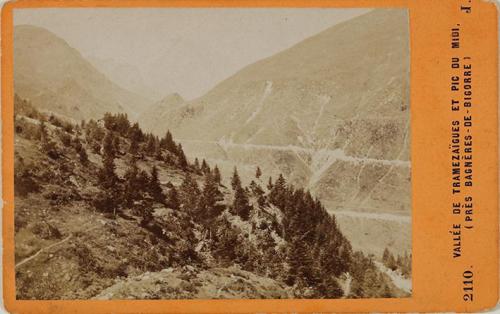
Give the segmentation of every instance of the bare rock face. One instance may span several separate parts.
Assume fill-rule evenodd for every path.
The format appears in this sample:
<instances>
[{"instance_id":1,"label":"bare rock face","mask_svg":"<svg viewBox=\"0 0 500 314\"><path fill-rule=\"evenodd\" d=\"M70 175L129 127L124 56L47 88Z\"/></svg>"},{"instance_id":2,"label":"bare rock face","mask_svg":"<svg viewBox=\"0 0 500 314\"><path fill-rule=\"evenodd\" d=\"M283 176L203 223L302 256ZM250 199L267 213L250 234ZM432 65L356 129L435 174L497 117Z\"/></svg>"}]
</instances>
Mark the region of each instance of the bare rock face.
<instances>
[{"instance_id":1,"label":"bare rock face","mask_svg":"<svg viewBox=\"0 0 500 314\"><path fill-rule=\"evenodd\" d=\"M31 100L36 105L38 109L52 112L76 120L102 117L105 112L126 112L133 118L149 101L118 86L97 70L76 50L63 40L52 33L42 28L26 25L15 26L14 33L14 78L15 92L23 98Z\"/></svg>"},{"instance_id":2,"label":"bare rock face","mask_svg":"<svg viewBox=\"0 0 500 314\"><path fill-rule=\"evenodd\" d=\"M201 156L219 164L223 171L231 171L235 164L249 178L258 164L267 173L276 175L282 173L294 184L311 189L333 211L347 211L409 215L411 187L410 176L409 77L408 17L406 10L380 9L330 28L280 53L248 66L221 83L203 97L160 113L162 122L144 126L162 135L168 126L190 156ZM409 249L410 236L404 238L406 245L398 245L402 250ZM381 247L391 241L385 241Z\"/></svg>"}]
</instances>

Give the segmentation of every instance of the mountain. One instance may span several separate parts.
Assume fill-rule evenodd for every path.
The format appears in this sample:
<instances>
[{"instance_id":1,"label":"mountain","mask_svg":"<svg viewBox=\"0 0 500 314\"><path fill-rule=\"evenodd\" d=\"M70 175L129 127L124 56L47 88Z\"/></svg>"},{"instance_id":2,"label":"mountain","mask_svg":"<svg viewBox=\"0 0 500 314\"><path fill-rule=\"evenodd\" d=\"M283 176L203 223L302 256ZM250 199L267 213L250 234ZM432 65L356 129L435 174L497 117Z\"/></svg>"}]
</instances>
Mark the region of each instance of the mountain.
<instances>
[{"instance_id":1,"label":"mountain","mask_svg":"<svg viewBox=\"0 0 500 314\"><path fill-rule=\"evenodd\" d=\"M224 173L230 171L235 165L250 177L258 164L267 173L275 175L282 172L292 184L309 188L318 196L331 212L342 212L339 216L340 225L352 233L353 243L378 252L389 244L403 251L410 249L411 235L409 217L411 204L409 102L409 68L408 17L406 9L376 9L366 14L334 26L283 51L246 67L222 82L202 97L173 110L169 109L160 123L143 126L161 135L169 127L175 138L182 142L188 156L201 156L220 165ZM405 230L394 234L387 230Z\"/></svg>"},{"instance_id":2,"label":"mountain","mask_svg":"<svg viewBox=\"0 0 500 314\"><path fill-rule=\"evenodd\" d=\"M104 59L93 56L87 58L95 67L97 69L103 73L118 85L130 91L147 99L152 103L155 100L160 99L160 95L147 85L141 71L135 66L109 58Z\"/></svg>"},{"instance_id":3,"label":"mountain","mask_svg":"<svg viewBox=\"0 0 500 314\"><path fill-rule=\"evenodd\" d=\"M30 99L39 109L77 120L100 117L106 112L126 112L133 119L150 101L118 86L88 62L80 53L54 34L42 28L28 25L19 25L14 28L14 90L20 97Z\"/></svg>"},{"instance_id":4,"label":"mountain","mask_svg":"<svg viewBox=\"0 0 500 314\"><path fill-rule=\"evenodd\" d=\"M178 93L174 93L168 95L158 102L150 106L143 112L139 115L138 120L141 125L145 125L154 126L160 125L167 119L169 114L174 110L180 108L186 101Z\"/></svg>"}]
</instances>

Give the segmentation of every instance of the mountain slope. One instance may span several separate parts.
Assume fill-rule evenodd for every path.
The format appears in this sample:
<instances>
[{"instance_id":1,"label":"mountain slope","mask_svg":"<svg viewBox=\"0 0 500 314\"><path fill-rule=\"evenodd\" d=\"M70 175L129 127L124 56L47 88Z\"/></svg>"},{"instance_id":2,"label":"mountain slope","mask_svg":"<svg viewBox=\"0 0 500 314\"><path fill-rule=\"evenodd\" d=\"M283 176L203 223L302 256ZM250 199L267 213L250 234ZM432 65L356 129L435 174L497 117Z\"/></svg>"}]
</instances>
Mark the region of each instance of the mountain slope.
<instances>
[{"instance_id":1,"label":"mountain slope","mask_svg":"<svg viewBox=\"0 0 500 314\"><path fill-rule=\"evenodd\" d=\"M335 217L328 214L319 200L313 198L308 192L289 185L281 175L273 184L265 187L259 179L247 186L242 186L235 171L230 188L222 183L219 171L210 165L187 164L181 147L176 145L168 135L161 139L145 134L122 115L106 115L103 125L91 121L81 124L73 124L41 114L29 102L15 97L15 137L15 232L16 290L18 299L161 298L290 298L385 297L407 295L392 283L391 278L376 268L375 257L352 251L350 243L338 228ZM351 289L343 289L345 278L352 278ZM405 265L392 264L393 272Z\"/></svg>"},{"instance_id":2,"label":"mountain slope","mask_svg":"<svg viewBox=\"0 0 500 314\"><path fill-rule=\"evenodd\" d=\"M138 68L132 65L109 58L105 59L91 56L87 58L96 68L103 73L118 85L145 98L146 98L152 102L161 98L161 96L147 85L141 72Z\"/></svg>"},{"instance_id":3,"label":"mountain slope","mask_svg":"<svg viewBox=\"0 0 500 314\"><path fill-rule=\"evenodd\" d=\"M14 28L14 84L15 92L21 97L30 99L41 110L48 111L76 120L101 117L104 112L127 112L132 118L148 104L147 100L118 86L97 70L75 49L71 47L62 39L42 28L28 25L19 25Z\"/></svg>"},{"instance_id":4,"label":"mountain slope","mask_svg":"<svg viewBox=\"0 0 500 314\"><path fill-rule=\"evenodd\" d=\"M343 208L358 208L408 212L409 170L409 129L408 76L409 70L407 17L406 10L375 10L375 11L335 26L276 55L246 67L217 86L205 96L169 112L159 124L144 126L162 134L166 124L193 154L205 154L208 158L230 160L245 164L259 163L270 171L283 172L295 183L315 189L322 198L330 199ZM387 196L389 203L372 198L374 193L381 192L377 186L380 180L397 184ZM335 173L342 181L331 177Z\"/></svg>"},{"instance_id":5,"label":"mountain slope","mask_svg":"<svg viewBox=\"0 0 500 314\"><path fill-rule=\"evenodd\" d=\"M378 254L383 247L390 246L401 252L410 249L411 227L408 217L411 205L409 103L409 66L408 17L405 9L377 9L367 14L334 26L284 51L246 67L221 83L205 95L165 114L160 123L144 126L162 135L167 126L182 144L189 156L201 156L212 162L217 162L223 172L229 172L236 164L245 177L250 177L258 164L265 172L275 176L282 172L293 184L311 189L331 211L381 213L386 213L404 216L402 225L396 220L373 219L356 216L357 226L352 225L352 217L344 214L342 218L355 237L363 235L361 239L351 239L352 243L364 243L364 247L376 248ZM401 228L409 232L387 235L387 228L397 230ZM364 224L373 226L370 231L362 232ZM401 236L401 241L395 241L394 236Z\"/></svg>"}]
</instances>

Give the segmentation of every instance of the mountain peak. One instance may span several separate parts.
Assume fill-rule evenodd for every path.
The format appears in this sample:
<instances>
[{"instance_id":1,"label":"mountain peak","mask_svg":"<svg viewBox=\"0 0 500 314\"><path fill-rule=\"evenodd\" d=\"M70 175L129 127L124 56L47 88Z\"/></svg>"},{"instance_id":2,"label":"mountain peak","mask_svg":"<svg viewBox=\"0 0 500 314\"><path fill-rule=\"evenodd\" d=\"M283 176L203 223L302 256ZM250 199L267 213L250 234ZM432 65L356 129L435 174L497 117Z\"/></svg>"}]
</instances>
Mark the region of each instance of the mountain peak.
<instances>
[{"instance_id":1,"label":"mountain peak","mask_svg":"<svg viewBox=\"0 0 500 314\"><path fill-rule=\"evenodd\" d=\"M163 98L160 102L161 103L166 104L177 105L185 102L184 98L179 94L177 92L169 94Z\"/></svg>"}]
</instances>

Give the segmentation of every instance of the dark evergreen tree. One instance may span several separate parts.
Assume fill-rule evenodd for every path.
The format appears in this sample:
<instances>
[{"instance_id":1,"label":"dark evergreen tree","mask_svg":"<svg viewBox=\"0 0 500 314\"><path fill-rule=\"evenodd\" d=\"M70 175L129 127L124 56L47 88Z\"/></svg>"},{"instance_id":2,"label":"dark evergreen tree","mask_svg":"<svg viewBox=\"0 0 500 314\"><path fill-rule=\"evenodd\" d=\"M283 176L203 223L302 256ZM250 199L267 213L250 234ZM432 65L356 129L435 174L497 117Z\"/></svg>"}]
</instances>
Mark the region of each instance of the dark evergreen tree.
<instances>
[{"instance_id":1,"label":"dark evergreen tree","mask_svg":"<svg viewBox=\"0 0 500 314\"><path fill-rule=\"evenodd\" d=\"M215 181L216 182L218 183L216 184L221 184L221 174L219 169L217 165L216 164L213 170L213 177Z\"/></svg>"},{"instance_id":2,"label":"dark evergreen tree","mask_svg":"<svg viewBox=\"0 0 500 314\"><path fill-rule=\"evenodd\" d=\"M231 181L231 185L233 190L236 191L238 187L241 188L241 181L236 167L234 167L234 170L233 175Z\"/></svg>"},{"instance_id":3,"label":"dark evergreen tree","mask_svg":"<svg viewBox=\"0 0 500 314\"><path fill-rule=\"evenodd\" d=\"M188 163L187 164L187 159L184 152L181 144L179 143L177 147L177 154L180 167L184 169L187 169Z\"/></svg>"},{"instance_id":4,"label":"dark evergreen tree","mask_svg":"<svg viewBox=\"0 0 500 314\"><path fill-rule=\"evenodd\" d=\"M268 181L267 188L270 192L271 191L273 187L272 177L270 176Z\"/></svg>"},{"instance_id":5,"label":"dark evergreen tree","mask_svg":"<svg viewBox=\"0 0 500 314\"><path fill-rule=\"evenodd\" d=\"M116 154L114 142L114 136L112 132L113 131L108 131L105 136L103 140L103 146L102 144L103 152L103 159L114 159L116 156Z\"/></svg>"},{"instance_id":6,"label":"dark evergreen tree","mask_svg":"<svg viewBox=\"0 0 500 314\"><path fill-rule=\"evenodd\" d=\"M167 193L167 205L171 208L176 210L180 208L180 202L177 190L173 184L169 189Z\"/></svg>"},{"instance_id":7,"label":"dark evergreen tree","mask_svg":"<svg viewBox=\"0 0 500 314\"><path fill-rule=\"evenodd\" d=\"M197 183L191 176L187 171L186 173L183 182L180 187L181 204L181 208L185 211L189 213L196 214L198 210L198 201L201 193L199 187Z\"/></svg>"},{"instance_id":8,"label":"dark evergreen tree","mask_svg":"<svg viewBox=\"0 0 500 314\"><path fill-rule=\"evenodd\" d=\"M196 157L194 161L194 166L193 164L195 172L199 173L200 170L200 166L198 158Z\"/></svg>"},{"instance_id":9,"label":"dark evergreen tree","mask_svg":"<svg viewBox=\"0 0 500 314\"><path fill-rule=\"evenodd\" d=\"M138 153L139 147L138 141L136 137L133 137L130 139L129 152L132 155L136 155Z\"/></svg>"},{"instance_id":10,"label":"dark evergreen tree","mask_svg":"<svg viewBox=\"0 0 500 314\"><path fill-rule=\"evenodd\" d=\"M148 134L147 137L147 141L145 149L145 151L148 155L152 156L155 152L156 145L154 136L152 134Z\"/></svg>"},{"instance_id":11,"label":"dark evergreen tree","mask_svg":"<svg viewBox=\"0 0 500 314\"><path fill-rule=\"evenodd\" d=\"M261 176L262 174L260 167L257 167L255 176L258 180Z\"/></svg>"},{"instance_id":12,"label":"dark evergreen tree","mask_svg":"<svg viewBox=\"0 0 500 314\"><path fill-rule=\"evenodd\" d=\"M250 212L252 208L250 204L249 203L249 199L246 191L241 186L241 185L235 187L235 194L233 203L231 208L231 212L239 216L244 220L248 220L249 218Z\"/></svg>"},{"instance_id":13,"label":"dark evergreen tree","mask_svg":"<svg viewBox=\"0 0 500 314\"><path fill-rule=\"evenodd\" d=\"M200 213L199 214L200 218L205 222L205 224L213 220L219 215L223 208L219 203L219 202L223 200L223 195L219 190L218 185L210 171L205 174L204 179L204 184L200 200L199 209Z\"/></svg>"},{"instance_id":14,"label":"dark evergreen tree","mask_svg":"<svg viewBox=\"0 0 500 314\"><path fill-rule=\"evenodd\" d=\"M160 203L165 203L165 196L163 193L159 179L159 175L158 170L156 166L153 166L151 172L150 180L148 185L149 191L154 200Z\"/></svg>"},{"instance_id":15,"label":"dark evergreen tree","mask_svg":"<svg viewBox=\"0 0 500 314\"><path fill-rule=\"evenodd\" d=\"M211 172L210 168L206 162L205 159L203 159L201 165L200 169L202 173L206 175L206 174Z\"/></svg>"},{"instance_id":16,"label":"dark evergreen tree","mask_svg":"<svg viewBox=\"0 0 500 314\"><path fill-rule=\"evenodd\" d=\"M177 149L178 147L174 141L172 135L170 131L167 131L167 132L164 138L164 144L166 149L172 153L172 154L177 155L178 153Z\"/></svg>"},{"instance_id":17,"label":"dark evergreen tree","mask_svg":"<svg viewBox=\"0 0 500 314\"><path fill-rule=\"evenodd\" d=\"M111 131L109 131L104 140L103 149L103 165L98 174L98 179L99 185L102 190L96 197L94 201L95 206L104 211L109 212L113 212L113 216L116 217L116 213L122 201L122 196L119 183L121 182L115 172L115 167L114 160L115 154L113 146L113 137Z\"/></svg>"},{"instance_id":18,"label":"dark evergreen tree","mask_svg":"<svg viewBox=\"0 0 500 314\"><path fill-rule=\"evenodd\" d=\"M136 161L134 157L130 158L127 170L124 176L125 181L124 194L124 199L126 206L131 207L135 201L141 199L141 194L140 194L144 187L140 185L139 178L138 179L139 171Z\"/></svg>"}]
</instances>

